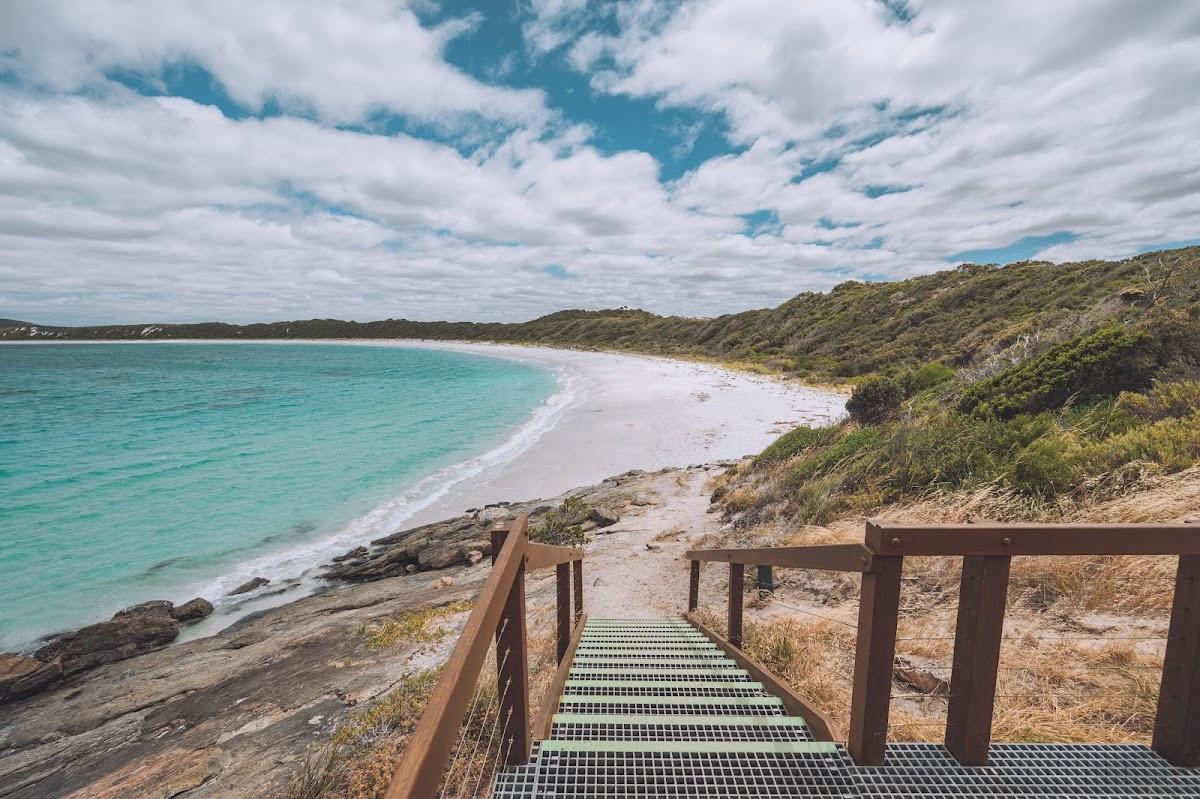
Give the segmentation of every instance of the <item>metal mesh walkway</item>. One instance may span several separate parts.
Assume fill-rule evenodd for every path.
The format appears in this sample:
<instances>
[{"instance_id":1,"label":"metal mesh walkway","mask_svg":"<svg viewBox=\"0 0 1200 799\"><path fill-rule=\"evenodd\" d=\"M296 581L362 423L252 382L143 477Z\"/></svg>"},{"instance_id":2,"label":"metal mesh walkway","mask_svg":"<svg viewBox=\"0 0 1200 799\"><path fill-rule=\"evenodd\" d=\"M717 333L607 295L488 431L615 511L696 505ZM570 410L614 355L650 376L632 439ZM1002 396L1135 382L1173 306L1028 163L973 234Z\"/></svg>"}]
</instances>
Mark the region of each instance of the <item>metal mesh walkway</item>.
<instances>
[{"instance_id":1,"label":"metal mesh walkway","mask_svg":"<svg viewBox=\"0 0 1200 799\"><path fill-rule=\"evenodd\" d=\"M783 704L684 620L640 620L588 619L573 662L550 739L540 742L530 763L498 775L493 799L659 797L838 797L848 799L971 797L1091 797L1098 799L1133 797L1200 797L1200 772L1172 767L1145 746L1132 745L994 744L989 767L961 767L941 746L929 744L890 744L885 767L856 767L840 745L813 741L804 720L787 714Z\"/></svg>"}]
</instances>

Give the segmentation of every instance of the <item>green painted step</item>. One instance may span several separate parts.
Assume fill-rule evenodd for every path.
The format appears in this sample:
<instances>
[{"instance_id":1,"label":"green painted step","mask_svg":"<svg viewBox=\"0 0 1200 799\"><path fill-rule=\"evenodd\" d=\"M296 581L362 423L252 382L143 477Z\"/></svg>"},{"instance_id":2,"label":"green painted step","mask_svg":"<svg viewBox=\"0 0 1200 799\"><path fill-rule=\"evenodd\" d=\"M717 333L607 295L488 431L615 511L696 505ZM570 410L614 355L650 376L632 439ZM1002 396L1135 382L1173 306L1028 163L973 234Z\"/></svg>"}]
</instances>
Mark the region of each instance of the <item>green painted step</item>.
<instances>
[{"instance_id":1,"label":"green painted step","mask_svg":"<svg viewBox=\"0 0 1200 799\"><path fill-rule=\"evenodd\" d=\"M701 676L715 674L728 675L735 672L749 679L749 672L734 665L710 665L710 661L705 661L703 666L688 669L674 668L665 668L650 666L638 670L639 674L694 676ZM585 667L571 667L568 677L573 677L578 674L594 674L609 675L614 670Z\"/></svg>"},{"instance_id":2,"label":"green painted step","mask_svg":"<svg viewBox=\"0 0 1200 799\"><path fill-rule=\"evenodd\" d=\"M550 740L541 742L540 753L567 752L664 753L716 753L749 754L754 753L781 754L832 753L837 751L836 744L828 742L789 741L778 742L664 741L593 741Z\"/></svg>"},{"instance_id":3,"label":"green painted step","mask_svg":"<svg viewBox=\"0 0 1200 799\"><path fill-rule=\"evenodd\" d=\"M631 649L627 647L616 649L590 649L586 651L581 647L574 651L578 657L618 657L624 655L642 655L642 660L646 660L646 655L666 657L725 657L725 651L714 647L710 649L703 649L696 647L672 650L668 653L654 654L660 651L650 647Z\"/></svg>"},{"instance_id":4,"label":"green painted step","mask_svg":"<svg viewBox=\"0 0 1200 799\"><path fill-rule=\"evenodd\" d=\"M665 661L661 659L649 660L644 657L638 657L636 653L626 653L623 658L618 654L611 655L594 655L586 657L576 657L576 661L591 661L595 663L604 663L612 668L625 667L635 668L639 666L661 666L665 662L669 662L676 666L720 666L737 667L738 663L725 657L704 657L704 659L692 659L692 657L677 657L671 660Z\"/></svg>"},{"instance_id":5,"label":"green painted step","mask_svg":"<svg viewBox=\"0 0 1200 799\"><path fill-rule=\"evenodd\" d=\"M554 724L638 725L682 726L697 725L708 726L719 725L746 726L779 726L808 727L804 719L794 716L705 716L687 715L589 714L559 713L553 717Z\"/></svg>"},{"instance_id":6,"label":"green painted step","mask_svg":"<svg viewBox=\"0 0 1200 799\"><path fill-rule=\"evenodd\" d=\"M617 704L668 705L677 704L688 705L701 704L715 706L731 705L746 706L783 707L782 700L775 697L672 697L668 696L604 697L564 697L562 701L575 703Z\"/></svg>"},{"instance_id":7,"label":"green painted step","mask_svg":"<svg viewBox=\"0 0 1200 799\"><path fill-rule=\"evenodd\" d=\"M721 651L714 644L683 642L646 643L627 641L619 641L611 643L588 643L581 640L579 649L647 649L651 651L670 649L686 649L694 651Z\"/></svg>"},{"instance_id":8,"label":"green painted step","mask_svg":"<svg viewBox=\"0 0 1200 799\"><path fill-rule=\"evenodd\" d=\"M734 688L739 689L763 689L762 683L749 681L735 682L694 682L654 681L610 681L582 680L569 678L565 684L566 689L575 688L684 688L702 690L707 689L722 690Z\"/></svg>"}]
</instances>

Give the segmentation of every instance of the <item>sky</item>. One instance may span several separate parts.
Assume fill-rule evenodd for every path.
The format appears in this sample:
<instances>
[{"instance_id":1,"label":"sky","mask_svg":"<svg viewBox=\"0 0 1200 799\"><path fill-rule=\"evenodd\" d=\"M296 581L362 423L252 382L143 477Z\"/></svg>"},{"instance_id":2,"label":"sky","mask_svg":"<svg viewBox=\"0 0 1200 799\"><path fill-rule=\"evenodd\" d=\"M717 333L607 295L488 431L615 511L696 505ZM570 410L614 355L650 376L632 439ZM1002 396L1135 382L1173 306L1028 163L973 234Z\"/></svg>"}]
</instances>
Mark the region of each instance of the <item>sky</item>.
<instances>
[{"instance_id":1,"label":"sky","mask_svg":"<svg viewBox=\"0 0 1200 799\"><path fill-rule=\"evenodd\" d=\"M563 308L641 307L658 313L705 316L776 304L802 291L823 291L847 280L893 280L974 262L1114 258L1197 241L1200 236L1200 4L1192 0L839 0L694 0L495 0L473 3L445 0L194 0L0 0L0 316L51 324L272 320L301 318L522 320Z\"/></svg>"}]
</instances>

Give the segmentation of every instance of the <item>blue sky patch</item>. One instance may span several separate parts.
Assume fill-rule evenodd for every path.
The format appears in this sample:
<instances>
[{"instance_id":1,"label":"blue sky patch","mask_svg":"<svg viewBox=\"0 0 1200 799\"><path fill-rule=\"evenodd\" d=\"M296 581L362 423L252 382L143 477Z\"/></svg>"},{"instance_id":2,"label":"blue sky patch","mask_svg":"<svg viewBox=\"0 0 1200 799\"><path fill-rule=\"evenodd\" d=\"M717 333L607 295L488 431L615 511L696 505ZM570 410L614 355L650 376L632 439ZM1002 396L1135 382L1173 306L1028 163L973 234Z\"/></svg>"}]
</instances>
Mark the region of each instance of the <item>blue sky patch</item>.
<instances>
[{"instance_id":1,"label":"blue sky patch","mask_svg":"<svg viewBox=\"0 0 1200 799\"><path fill-rule=\"evenodd\" d=\"M779 235L782 231L782 225L777 212L772 209L761 209L751 213L741 215L746 223L744 234L752 238L761 235Z\"/></svg>"},{"instance_id":2,"label":"blue sky patch","mask_svg":"<svg viewBox=\"0 0 1200 799\"><path fill-rule=\"evenodd\" d=\"M1055 245L1071 243L1079 237L1070 231L1060 231L1049 235L1024 237L1003 247L964 251L949 256L944 260L954 263L994 263L1002 265L1031 259L1041 251Z\"/></svg>"}]
</instances>

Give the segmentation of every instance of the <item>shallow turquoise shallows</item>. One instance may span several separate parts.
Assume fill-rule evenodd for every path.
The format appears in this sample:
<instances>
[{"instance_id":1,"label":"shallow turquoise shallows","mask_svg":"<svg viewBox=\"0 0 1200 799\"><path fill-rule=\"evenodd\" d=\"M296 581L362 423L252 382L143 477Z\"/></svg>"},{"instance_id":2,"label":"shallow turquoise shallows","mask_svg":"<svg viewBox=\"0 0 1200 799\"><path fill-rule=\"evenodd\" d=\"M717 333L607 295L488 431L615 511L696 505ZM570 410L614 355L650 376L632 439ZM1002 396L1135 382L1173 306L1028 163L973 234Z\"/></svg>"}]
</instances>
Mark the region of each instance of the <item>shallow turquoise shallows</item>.
<instances>
[{"instance_id":1,"label":"shallow turquoise shallows","mask_svg":"<svg viewBox=\"0 0 1200 799\"><path fill-rule=\"evenodd\" d=\"M188 599L191 592L222 590L253 573L309 567L332 546L368 540L404 520L442 477L498 447L510 449L557 392L554 373L521 363L454 352L387 347L304 344L103 344L0 347L0 649L23 648L47 633L107 618L121 606L150 598Z\"/></svg>"}]
</instances>

